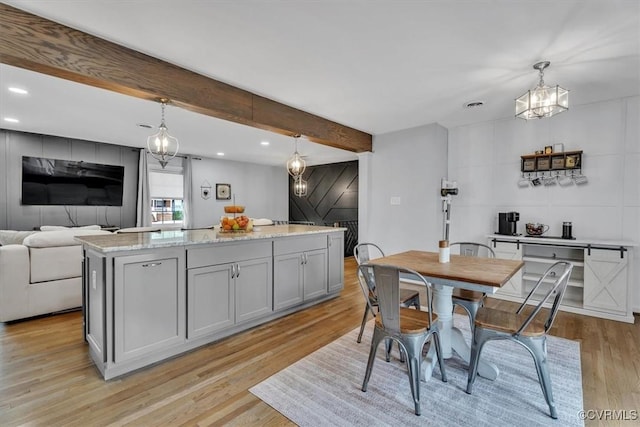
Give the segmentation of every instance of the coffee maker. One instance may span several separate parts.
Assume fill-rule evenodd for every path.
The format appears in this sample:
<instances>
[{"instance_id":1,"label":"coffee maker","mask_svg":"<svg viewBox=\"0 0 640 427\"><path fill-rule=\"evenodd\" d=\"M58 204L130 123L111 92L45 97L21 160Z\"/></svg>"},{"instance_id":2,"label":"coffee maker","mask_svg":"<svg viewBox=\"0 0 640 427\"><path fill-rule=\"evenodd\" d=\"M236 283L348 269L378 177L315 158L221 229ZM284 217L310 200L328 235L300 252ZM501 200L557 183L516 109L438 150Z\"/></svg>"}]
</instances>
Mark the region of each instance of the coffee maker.
<instances>
[{"instance_id":1,"label":"coffee maker","mask_svg":"<svg viewBox=\"0 0 640 427\"><path fill-rule=\"evenodd\" d=\"M505 235L517 235L517 221L519 221L519 212L502 212L498 214L498 234Z\"/></svg>"}]
</instances>

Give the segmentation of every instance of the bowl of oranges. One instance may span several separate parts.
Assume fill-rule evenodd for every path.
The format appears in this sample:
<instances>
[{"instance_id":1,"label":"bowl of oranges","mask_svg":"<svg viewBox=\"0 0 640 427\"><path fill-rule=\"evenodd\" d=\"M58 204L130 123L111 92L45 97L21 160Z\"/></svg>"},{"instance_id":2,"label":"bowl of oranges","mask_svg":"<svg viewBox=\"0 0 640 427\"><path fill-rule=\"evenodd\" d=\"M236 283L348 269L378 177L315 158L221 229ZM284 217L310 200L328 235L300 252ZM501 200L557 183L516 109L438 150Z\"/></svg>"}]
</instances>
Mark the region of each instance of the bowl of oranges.
<instances>
[{"instance_id":1,"label":"bowl of oranges","mask_svg":"<svg viewBox=\"0 0 640 427\"><path fill-rule=\"evenodd\" d=\"M231 217L227 216L222 216L220 224L220 232L225 233L244 233L252 231L253 227L253 221L248 217L244 215L239 216L235 216Z\"/></svg>"}]
</instances>

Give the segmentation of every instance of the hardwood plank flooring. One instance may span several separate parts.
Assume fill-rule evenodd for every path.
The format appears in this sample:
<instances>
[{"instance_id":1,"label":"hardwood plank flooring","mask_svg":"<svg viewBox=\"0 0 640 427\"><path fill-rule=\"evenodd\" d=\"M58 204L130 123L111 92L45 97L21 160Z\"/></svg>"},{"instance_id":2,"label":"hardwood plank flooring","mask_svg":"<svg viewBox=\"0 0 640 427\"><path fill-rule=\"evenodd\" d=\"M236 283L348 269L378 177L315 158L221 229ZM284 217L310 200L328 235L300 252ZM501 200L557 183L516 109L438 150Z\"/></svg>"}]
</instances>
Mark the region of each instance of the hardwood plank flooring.
<instances>
[{"instance_id":1,"label":"hardwood plank flooring","mask_svg":"<svg viewBox=\"0 0 640 427\"><path fill-rule=\"evenodd\" d=\"M321 304L155 365L110 381L104 381L88 356L87 345L82 338L82 320L80 311L0 325L0 426L34 425L53 426L201 425L262 426L293 425L290 421L248 392L249 388L360 325L364 301L355 276L355 261L345 259L345 288L339 297ZM633 325L561 312L552 330L553 335L580 341L585 409L639 411L640 407L640 321ZM514 303L490 299L488 306L513 310ZM623 425L624 421L587 421L586 425Z\"/></svg>"}]
</instances>

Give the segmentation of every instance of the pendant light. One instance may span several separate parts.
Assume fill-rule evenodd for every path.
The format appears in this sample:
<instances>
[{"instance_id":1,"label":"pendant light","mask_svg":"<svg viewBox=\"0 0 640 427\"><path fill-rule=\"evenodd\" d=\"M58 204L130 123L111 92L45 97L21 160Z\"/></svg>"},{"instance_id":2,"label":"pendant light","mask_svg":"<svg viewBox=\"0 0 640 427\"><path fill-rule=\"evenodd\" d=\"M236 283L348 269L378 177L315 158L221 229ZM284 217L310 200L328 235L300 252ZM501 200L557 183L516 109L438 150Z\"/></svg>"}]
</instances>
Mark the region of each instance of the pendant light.
<instances>
[{"instance_id":1,"label":"pendant light","mask_svg":"<svg viewBox=\"0 0 640 427\"><path fill-rule=\"evenodd\" d=\"M179 145L178 139L172 136L168 133L168 129L165 123L165 108L169 100L163 98L160 99L162 112L161 123L156 134L152 135L147 138L147 148L150 154L157 160L158 160L163 170L170 160L175 157L178 151Z\"/></svg>"},{"instance_id":2,"label":"pendant light","mask_svg":"<svg viewBox=\"0 0 640 427\"><path fill-rule=\"evenodd\" d=\"M298 197L305 197L307 194L307 181L303 179L302 175L300 175L294 178L294 194Z\"/></svg>"},{"instance_id":3,"label":"pendant light","mask_svg":"<svg viewBox=\"0 0 640 427\"><path fill-rule=\"evenodd\" d=\"M543 61L535 64L533 68L539 71L539 84L533 89L528 91L520 97L515 100L516 106L516 117L528 120L549 117L567 110L568 108L568 91L558 85L554 87L546 86L543 79L545 68L549 67L550 61Z\"/></svg>"},{"instance_id":4,"label":"pendant light","mask_svg":"<svg viewBox=\"0 0 640 427\"><path fill-rule=\"evenodd\" d=\"M294 179L303 174L306 167L306 162L298 152L297 149L298 138L301 136L299 134L293 135L295 143L295 149L294 153L291 158L287 162L287 166L288 172Z\"/></svg>"}]
</instances>

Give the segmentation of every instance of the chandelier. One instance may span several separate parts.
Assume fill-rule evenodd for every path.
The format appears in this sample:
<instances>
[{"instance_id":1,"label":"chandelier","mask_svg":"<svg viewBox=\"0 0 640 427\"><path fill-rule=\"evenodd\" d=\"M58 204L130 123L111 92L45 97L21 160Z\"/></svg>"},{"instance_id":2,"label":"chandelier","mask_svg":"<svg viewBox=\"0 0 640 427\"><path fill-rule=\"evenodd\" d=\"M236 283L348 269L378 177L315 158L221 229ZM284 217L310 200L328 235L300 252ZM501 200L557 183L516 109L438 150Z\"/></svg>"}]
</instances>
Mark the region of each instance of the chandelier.
<instances>
[{"instance_id":1,"label":"chandelier","mask_svg":"<svg viewBox=\"0 0 640 427\"><path fill-rule=\"evenodd\" d=\"M307 194L307 181L302 178L302 175L300 175L294 178L294 195L298 197L305 197Z\"/></svg>"},{"instance_id":2,"label":"chandelier","mask_svg":"<svg viewBox=\"0 0 640 427\"><path fill-rule=\"evenodd\" d=\"M528 120L549 117L567 110L568 108L568 91L558 85L554 87L546 86L543 79L544 73L544 69L550 65L550 61L544 61L534 64L533 68L539 71L539 83L534 89L530 90L515 100L516 106L516 117Z\"/></svg>"},{"instance_id":3,"label":"chandelier","mask_svg":"<svg viewBox=\"0 0 640 427\"><path fill-rule=\"evenodd\" d=\"M170 160L176 156L179 146L178 139L172 136L168 133L168 129L165 123L165 109L166 105L169 101L165 98L160 99L162 111L161 123L156 134L152 135L147 138L147 148L150 154L157 160L158 160L163 170Z\"/></svg>"},{"instance_id":4,"label":"chandelier","mask_svg":"<svg viewBox=\"0 0 640 427\"><path fill-rule=\"evenodd\" d=\"M306 162L298 152L297 149L298 138L301 136L297 134L293 136L295 143L295 149L294 153L291 158L287 162L287 166L288 172L295 180L298 176L302 176L306 167Z\"/></svg>"}]
</instances>

